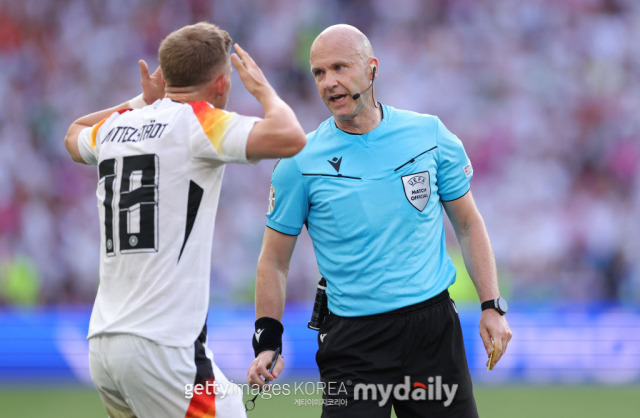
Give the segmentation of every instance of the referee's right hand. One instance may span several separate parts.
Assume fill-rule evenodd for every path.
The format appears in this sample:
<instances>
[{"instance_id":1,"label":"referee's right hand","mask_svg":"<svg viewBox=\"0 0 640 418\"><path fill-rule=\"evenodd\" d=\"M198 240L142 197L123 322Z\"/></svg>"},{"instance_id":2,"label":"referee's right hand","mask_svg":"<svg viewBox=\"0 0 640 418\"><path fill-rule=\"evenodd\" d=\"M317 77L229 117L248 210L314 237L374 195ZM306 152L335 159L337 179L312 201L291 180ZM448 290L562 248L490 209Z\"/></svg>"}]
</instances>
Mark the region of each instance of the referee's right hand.
<instances>
[{"instance_id":1,"label":"referee's right hand","mask_svg":"<svg viewBox=\"0 0 640 418\"><path fill-rule=\"evenodd\" d=\"M253 387L257 386L261 388L266 384L265 379L271 382L278 378L284 366L284 359L279 355L272 373L268 371L272 361L275 351L271 350L267 350L260 353L252 363L248 371L248 384Z\"/></svg>"}]
</instances>

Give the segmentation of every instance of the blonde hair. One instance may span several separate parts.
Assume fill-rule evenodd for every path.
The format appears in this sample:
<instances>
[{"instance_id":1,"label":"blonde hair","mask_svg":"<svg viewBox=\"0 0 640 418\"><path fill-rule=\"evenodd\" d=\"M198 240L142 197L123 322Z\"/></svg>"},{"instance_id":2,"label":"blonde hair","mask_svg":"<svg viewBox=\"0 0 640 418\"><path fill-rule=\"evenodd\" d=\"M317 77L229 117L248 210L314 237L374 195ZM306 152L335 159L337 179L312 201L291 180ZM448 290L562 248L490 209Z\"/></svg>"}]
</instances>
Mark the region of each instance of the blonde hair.
<instances>
[{"instance_id":1,"label":"blonde hair","mask_svg":"<svg viewBox=\"0 0 640 418\"><path fill-rule=\"evenodd\" d=\"M228 63L231 44L232 40L228 32L211 23L201 22L196 24L185 26L169 34L162 42L159 48L158 57L165 82L168 87L180 87L197 86L209 80L223 65Z\"/></svg>"}]
</instances>

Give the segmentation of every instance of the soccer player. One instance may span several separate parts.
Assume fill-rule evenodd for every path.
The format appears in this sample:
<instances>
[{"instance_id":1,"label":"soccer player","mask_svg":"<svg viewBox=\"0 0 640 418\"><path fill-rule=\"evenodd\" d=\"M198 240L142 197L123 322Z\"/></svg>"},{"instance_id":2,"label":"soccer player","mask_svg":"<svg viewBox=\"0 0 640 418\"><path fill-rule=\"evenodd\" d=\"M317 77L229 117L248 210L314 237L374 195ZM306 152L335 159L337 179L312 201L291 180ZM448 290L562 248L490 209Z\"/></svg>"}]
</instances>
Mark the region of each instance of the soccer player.
<instances>
[{"instance_id":1,"label":"soccer player","mask_svg":"<svg viewBox=\"0 0 640 418\"><path fill-rule=\"evenodd\" d=\"M313 244L320 272L325 279L329 314L319 328L317 362L324 386L335 391L325 391L322 417L390 417L392 404L398 417L477 416L459 319L447 289L455 281L456 271L446 251L443 209L451 220L472 280L483 304L479 328L492 369L500 359L512 335L505 318L506 306L499 293L495 262L486 228L469 189L473 170L462 144L437 117L398 109L376 102L373 84L380 65L366 36L353 26L335 25L320 33L311 46L310 64L319 94L333 115L307 136L307 146L297 155L280 161L273 172L268 220L258 264L256 295L256 332L253 341L256 357L248 372L249 383L259 385L278 376L266 371L274 348L280 346L287 271L298 233L306 224ZM412 393L394 390L404 384Z\"/></svg>"},{"instance_id":2,"label":"soccer player","mask_svg":"<svg viewBox=\"0 0 640 418\"><path fill-rule=\"evenodd\" d=\"M206 320L209 303L209 283L212 236L225 163L255 164L259 159L292 156L301 150L306 142L304 132L290 107L280 99L250 56L238 44L230 57L231 38L228 33L212 24L202 22L176 30L162 41L158 53L161 71L149 76L146 64L141 62L144 96L118 106L82 117L71 124L64 142L74 161L98 166L97 194L101 232L100 255L100 282L89 326L90 371L105 407L111 417L232 417L245 416L241 390L229 382L215 364L206 344ZM225 110L231 87L232 62L244 86L263 106L264 118L247 117Z\"/></svg>"}]
</instances>

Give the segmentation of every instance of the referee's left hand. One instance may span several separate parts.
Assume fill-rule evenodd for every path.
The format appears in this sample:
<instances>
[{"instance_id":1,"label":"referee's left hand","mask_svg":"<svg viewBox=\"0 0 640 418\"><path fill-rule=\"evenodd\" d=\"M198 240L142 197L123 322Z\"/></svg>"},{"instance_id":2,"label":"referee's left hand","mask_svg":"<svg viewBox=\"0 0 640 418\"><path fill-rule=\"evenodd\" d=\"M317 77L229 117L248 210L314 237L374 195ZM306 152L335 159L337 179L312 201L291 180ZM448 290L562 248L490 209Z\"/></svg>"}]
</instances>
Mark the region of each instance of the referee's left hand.
<instances>
[{"instance_id":1,"label":"referee's left hand","mask_svg":"<svg viewBox=\"0 0 640 418\"><path fill-rule=\"evenodd\" d=\"M512 337L512 333L505 317L493 309L487 309L482 312L479 327L481 337L488 356L487 367L492 370L505 352L508 344ZM491 355L493 350L493 357Z\"/></svg>"}]
</instances>

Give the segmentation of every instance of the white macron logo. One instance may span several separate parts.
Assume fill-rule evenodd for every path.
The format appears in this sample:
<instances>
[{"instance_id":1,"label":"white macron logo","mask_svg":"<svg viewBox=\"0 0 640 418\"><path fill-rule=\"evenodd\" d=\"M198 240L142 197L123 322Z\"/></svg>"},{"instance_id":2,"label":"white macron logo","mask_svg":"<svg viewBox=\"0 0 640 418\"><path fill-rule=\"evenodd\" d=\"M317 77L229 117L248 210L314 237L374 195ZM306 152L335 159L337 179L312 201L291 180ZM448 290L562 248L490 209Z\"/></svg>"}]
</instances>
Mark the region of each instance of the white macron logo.
<instances>
[{"instance_id":1,"label":"white macron logo","mask_svg":"<svg viewBox=\"0 0 640 418\"><path fill-rule=\"evenodd\" d=\"M258 329L255 333L256 342L260 343L259 342L259 340L261 335L264 330L265 329Z\"/></svg>"},{"instance_id":2,"label":"white macron logo","mask_svg":"<svg viewBox=\"0 0 640 418\"><path fill-rule=\"evenodd\" d=\"M324 339L327 334L326 333L324 334L320 334L319 338L320 337L321 344L322 343L324 342Z\"/></svg>"}]
</instances>

